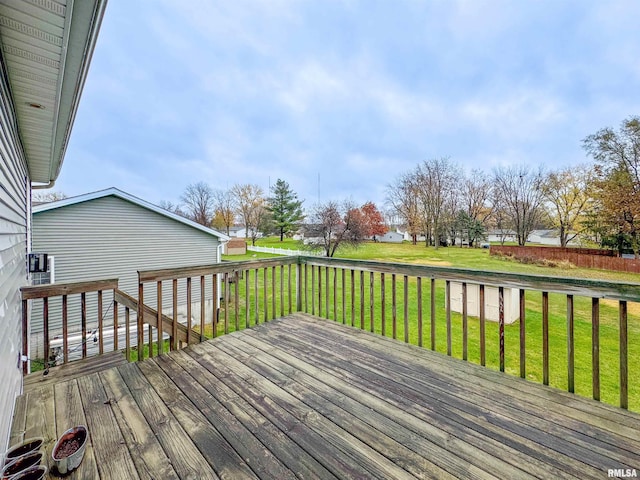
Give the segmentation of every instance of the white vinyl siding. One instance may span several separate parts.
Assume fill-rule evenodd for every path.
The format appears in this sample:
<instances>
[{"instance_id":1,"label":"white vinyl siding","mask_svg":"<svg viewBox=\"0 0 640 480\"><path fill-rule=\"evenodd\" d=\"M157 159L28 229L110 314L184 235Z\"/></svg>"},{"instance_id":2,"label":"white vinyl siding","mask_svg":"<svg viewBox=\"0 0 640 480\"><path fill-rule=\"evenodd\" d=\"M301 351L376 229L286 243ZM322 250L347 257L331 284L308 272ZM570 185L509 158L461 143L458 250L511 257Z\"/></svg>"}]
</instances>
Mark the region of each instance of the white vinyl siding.
<instances>
[{"instance_id":1,"label":"white vinyl siding","mask_svg":"<svg viewBox=\"0 0 640 480\"><path fill-rule=\"evenodd\" d=\"M0 452L5 450L16 395L20 393L22 382L20 357L22 346L21 298L19 288L27 283L26 261L27 243L28 192L27 169L18 135L6 81L0 68L0 383L3 392L0 398Z\"/></svg>"},{"instance_id":2,"label":"white vinyl siding","mask_svg":"<svg viewBox=\"0 0 640 480\"><path fill-rule=\"evenodd\" d=\"M106 196L79 203L33 213L33 250L55 256L56 283L119 278L119 288L134 297L138 297L137 270L143 270L213 264L217 262L219 239L215 236L116 196ZM62 333L60 299L50 303L50 339ZM80 330L80 296L69 297L69 332ZM87 294L87 322L89 331L97 327L97 294ZM105 325L113 325L112 294L105 291L102 314ZM41 308L36 301L31 317L32 335L42 334ZM163 283L163 309L167 314L172 310L171 281ZM157 304L155 285L146 285L144 303L155 309ZM200 300L200 278L193 278L193 302ZM186 304L185 279L179 282L179 305ZM205 287L206 299L210 301L212 297L211 278L208 278ZM41 338L34 342L34 355L41 355ZM198 307L193 313L194 321L199 321L200 312ZM212 305L207 305L207 317L212 314ZM121 308L119 318L122 323L124 312Z\"/></svg>"}]
</instances>

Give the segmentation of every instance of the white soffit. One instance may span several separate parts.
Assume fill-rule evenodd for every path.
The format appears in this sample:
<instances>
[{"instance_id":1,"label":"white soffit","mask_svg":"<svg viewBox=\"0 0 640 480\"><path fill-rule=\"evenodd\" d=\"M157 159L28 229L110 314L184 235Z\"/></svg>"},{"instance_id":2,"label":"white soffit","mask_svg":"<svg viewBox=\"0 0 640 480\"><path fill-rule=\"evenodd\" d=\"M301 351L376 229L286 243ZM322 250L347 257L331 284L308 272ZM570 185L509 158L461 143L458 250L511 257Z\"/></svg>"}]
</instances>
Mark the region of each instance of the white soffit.
<instances>
[{"instance_id":1,"label":"white soffit","mask_svg":"<svg viewBox=\"0 0 640 480\"><path fill-rule=\"evenodd\" d=\"M20 137L29 169L31 181L46 184L55 181L60 171L75 115L106 4L106 0L0 0L0 45L3 68L9 82Z\"/></svg>"}]
</instances>

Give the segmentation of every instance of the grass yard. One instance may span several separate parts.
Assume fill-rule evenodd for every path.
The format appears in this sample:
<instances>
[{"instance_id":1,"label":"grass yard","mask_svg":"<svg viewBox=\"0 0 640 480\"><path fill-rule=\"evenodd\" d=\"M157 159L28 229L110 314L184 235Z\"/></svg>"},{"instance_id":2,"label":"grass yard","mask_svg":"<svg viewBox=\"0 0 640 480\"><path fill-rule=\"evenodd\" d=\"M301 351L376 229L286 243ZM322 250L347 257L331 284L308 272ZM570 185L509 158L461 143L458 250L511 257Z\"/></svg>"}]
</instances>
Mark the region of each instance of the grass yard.
<instances>
[{"instance_id":1,"label":"grass yard","mask_svg":"<svg viewBox=\"0 0 640 480\"><path fill-rule=\"evenodd\" d=\"M422 245L369 243L356 250L342 251L339 256L349 258L524 273L540 275L576 277L640 283L640 275L573 268L562 269L523 264L490 256L487 250L450 247L436 250ZM322 292L318 280L318 269L309 269L307 276L308 293L303 305L303 311L360 327L363 320L365 329L371 330L370 274L355 273L353 289L355 293L352 318L350 272L346 271L344 288L340 270L321 268ZM602 300L600 307L600 330L601 400L614 405L619 403L619 338L617 302ZM238 284L237 326L243 328L248 314L250 324L275 316L288 313L287 268L282 271L285 290L282 304L279 293L281 269L275 269L276 305L274 316L271 270L267 278L267 314L265 318L264 274L258 271L256 296L255 271L248 274L249 302L244 301L247 279ZM549 319L550 381L551 386L567 390L567 360L566 295L549 294ZM578 394L590 397L592 392L591 352L591 298L576 297L574 305L575 357L575 389ZM526 376L530 380L542 383L542 295L538 292L526 291ZM629 341L629 409L640 412L640 304L629 303L628 331ZM373 331L392 337L394 330L391 274L385 275L385 317L381 316L382 305L379 273L373 276ZM520 373L519 320L505 327L505 363L507 372L516 376ZM417 279L407 278L407 337L411 343L419 345ZM436 296L435 346L437 351L447 354L444 281L436 281ZM496 370L499 366L498 349L499 339L497 322L486 321L486 338L487 366ZM431 340L430 305L430 280L422 279L423 320L422 325L422 345L429 349ZM404 278L396 278L395 337L401 340L405 338L404 309ZM468 360L480 363L479 340L479 320L469 317ZM463 344L461 315L454 312L452 316L452 356L462 358ZM231 295L227 317L228 332L236 329L235 285L230 285ZM297 248L299 243L287 239L282 246L277 239L261 239L259 245ZM244 259L234 256L224 259L233 260L263 258L271 255L250 252ZM225 332L224 309L222 309L218 334ZM361 281L365 299L360 299ZM295 279L292 279L292 288L295 296ZM326 308L327 291L329 304L328 313ZM344 309L341 301L344 289ZM295 310L295 297L291 302Z\"/></svg>"}]
</instances>

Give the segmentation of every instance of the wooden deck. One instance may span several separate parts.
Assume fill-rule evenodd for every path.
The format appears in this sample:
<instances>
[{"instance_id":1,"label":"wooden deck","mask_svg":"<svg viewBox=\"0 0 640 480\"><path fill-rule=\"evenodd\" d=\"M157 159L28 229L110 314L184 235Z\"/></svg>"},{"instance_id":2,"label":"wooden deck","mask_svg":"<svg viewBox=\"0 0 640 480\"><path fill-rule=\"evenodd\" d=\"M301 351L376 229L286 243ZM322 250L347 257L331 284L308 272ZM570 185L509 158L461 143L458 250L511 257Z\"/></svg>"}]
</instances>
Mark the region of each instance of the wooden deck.
<instances>
[{"instance_id":1,"label":"wooden deck","mask_svg":"<svg viewBox=\"0 0 640 480\"><path fill-rule=\"evenodd\" d=\"M608 469L635 469L640 472L640 415L539 385L355 329L298 313L260 326L214 339L161 357L134 364L122 364L74 378L60 375L59 382L30 383L27 392L17 401L12 433L12 443L24 436L45 435L50 449L57 435L75 424L87 424L92 443L79 470L67 478L100 479L193 479L224 478L303 479L517 478L608 478Z\"/></svg>"}]
</instances>

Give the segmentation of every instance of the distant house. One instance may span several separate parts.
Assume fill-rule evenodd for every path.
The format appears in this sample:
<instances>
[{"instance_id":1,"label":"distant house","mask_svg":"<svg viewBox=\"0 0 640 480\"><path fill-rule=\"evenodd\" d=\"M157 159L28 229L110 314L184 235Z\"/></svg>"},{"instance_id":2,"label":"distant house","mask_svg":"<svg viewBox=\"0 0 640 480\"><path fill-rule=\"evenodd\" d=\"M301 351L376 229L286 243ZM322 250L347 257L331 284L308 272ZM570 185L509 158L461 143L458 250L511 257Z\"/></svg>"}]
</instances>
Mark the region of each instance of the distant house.
<instances>
[{"instance_id":1,"label":"distant house","mask_svg":"<svg viewBox=\"0 0 640 480\"><path fill-rule=\"evenodd\" d=\"M225 235L116 189L104 190L33 207L33 251L46 253L55 259L55 279L57 283L85 281L109 278L119 278L119 289L137 298L138 287L137 270L144 270L213 264L219 262L223 244L230 238ZM62 328L60 318L55 316L56 306L50 304L50 330L53 336ZM163 299L163 309L166 313L172 309L171 283L165 281ZM31 337L42 334L42 318L34 307ZM111 324L113 315L107 312L112 301L105 295L102 314L106 325ZM145 304L156 307L157 303L155 288L144 293ZM72 316L72 309L79 306L70 306L69 327L70 331L78 327L79 316ZM97 318L97 304L88 304L89 318ZM183 284L179 285L179 305L186 303ZM207 288L207 301L212 302L211 288ZM36 346L43 344L36 339ZM35 348L34 355L41 353Z\"/></svg>"},{"instance_id":2,"label":"distant house","mask_svg":"<svg viewBox=\"0 0 640 480\"><path fill-rule=\"evenodd\" d=\"M513 242L517 241L517 234L515 231L507 229L498 229L494 230L491 230L486 233L486 237L488 242Z\"/></svg>"},{"instance_id":3,"label":"distant house","mask_svg":"<svg viewBox=\"0 0 640 480\"><path fill-rule=\"evenodd\" d=\"M404 239L404 235L396 231L389 230L383 235L377 237L377 240L383 243L402 243Z\"/></svg>"},{"instance_id":4,"label":"distant house","mask_svg":"<svg viewBox=\"0 0 640 480\"><path fill-rule=\"evenodd\" d=\"M560 238L558 230L554 229L542 229L540 230L535 230L531 232L527 239L528 242L533 243L544 245L553 246L560 246L561 244ZM573 239L567 244L572 245L579 245L579 242Z\"/></svg>"},{"instance_id":5,"label":"distant house","mask_svg":"<svg viewBox=\"0 0 640 480\"><path fill-rule=\"evenodd\" d=\"M229 228L229 237L234 238L247 238L246 232L247 234L246 228L243 224L239 226L233 226ZM258 231L257 230L255 238L263 238L263 233ZM249 237L252 237L254 231L250 226L249 231Z\"/></svg>"}]
</instances>

